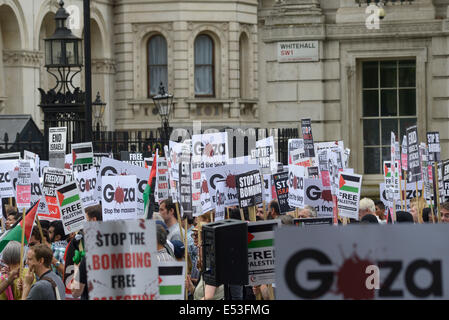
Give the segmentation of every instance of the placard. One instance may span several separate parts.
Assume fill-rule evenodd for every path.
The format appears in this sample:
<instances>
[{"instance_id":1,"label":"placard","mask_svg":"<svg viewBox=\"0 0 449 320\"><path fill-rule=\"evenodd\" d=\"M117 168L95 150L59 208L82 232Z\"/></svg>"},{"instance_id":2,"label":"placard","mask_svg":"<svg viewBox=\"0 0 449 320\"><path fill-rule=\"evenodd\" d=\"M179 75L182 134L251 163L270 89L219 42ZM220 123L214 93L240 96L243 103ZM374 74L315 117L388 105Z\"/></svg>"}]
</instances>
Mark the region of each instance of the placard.
<instances>
[{"instance_id":1,"label":"placard","mask_svg":"<svg viewBox=\"0 0 449 320\"><path fill-rule=\"evenodd\" d=\"M121 161L129 164L132 165L143 167L147 167L144 165L144 161L143 154L139 152L135 152L121 151L120 153L121 157ZM151 169L151 165L149 168Z\"/></svg>"},{"instance_id":2,"label":"placard","mask_svg":"<svg viewBox=\"0 0 449 320\"><path fill-rule=\"evenodd\" d=\"M266 221L248 222L248 265L249 285L254 286L264 284L270 284L275 282L275 263L274 230L280 226L280 220L272 220L270 221Z\"/></svg>"},{"instance_id":3,"label":"placard","mask_svg":"<svg viewBox=\"0 0 449 320\"><path fill-rule=\"evenodd\" d=\"M79 172L87 170L93 167L93 151L92 142L87 142L83 143L72 144L72 167L73 171L77 171Z\"/></svg>"},{"instance_id":4,"label":"placard","mask_svg":"<svg viewBox=\"0 0 449 320\"><path fill-rule=\"evenodd\" d=\"M338 192L337 196L338 204L338 212L339 216L344 217L352 218L358 220L359 218L359 208L360 194L362 182L362 177L361 175L339 172L338 178L339 182Z\"/></svg>"},{"instance_id":5,"label":"placard","mask_svg":"<svg viewBox=\"0 0 449 320\"><path fill-rule=\"evenodd\" d=\"M278 202L280 209L280 213L283 214L295 210L295 208L290 206L288 202L289 194L288 181L289 173L287 172L281 172L283 173L275 174L273 175L274 183L275 185Z\"/></svg>"},{"instance_id":6,"label":"placard","mask_svg":"<svg viewBox=\"0 0 449 320\"><path fill-rule=\"evenodd\" d=\"M10 174L11 171L13 171L17 164L17 160L1 160L0 163L0 194L1 198L4 198L15 197L15 192L12 183L12 178Z\"/></svg>"},{"instance_id":7,"label":"placard","mask_svg":"<svg viewBox=\"0 0 449 320\"><path fill-rule=\"evenodd\" d=\"M31 171L31 198L30 202L31 204L35 203L40 200L37 211L38 216L45 215L49 214L45 198L43 194L41 185L37 171ZM11 177L12 184L15 191L17 193L18 171L11 171L9 176Z\"/></svg>"},{"instance_id":8,"label":"placard","mask_svg":"<svg viewBox=\"0 0 449 320\"><path fill-rule=\"evenodd\" d=\"M235 176L235 179L238 197L239 203L239 207L243 208L255 206L262 203L262 185L261 176L259 170L255 170L244 173Z\"/></svg>"},{"instance_id":9,"label":"placard","mask_svg":"<svg viewBox=\"0 0 449 320\"><path fill-rule=\"evenodd\" d=\"M158 164L156 176L156 187L154 195L155 195L155 201L161 202L169 197L168 171L167 162L165 157L159 157L157 158Z\"/></svg>"},{"instance_id":10,"label":"placard","mask_svg":"<svg viewBox=\"0 0 449 320\"><path fill-rule=\"evenodd\" d=\"M388 300L407 299L426 300L449 299L449 274L444 271L449 269L449 257L447 253L447 226L439 224L417 224L406 223L382 226L371 224L356 226L319 226L312 228L303 228L299 231L294 227L281 228L275 231L276 254L276 299L283 300L314 299L332 299L365 300L384 299ZM426 246L422 245L425 240Z\"/></svg>"},{"instance_id":11,"label":"placard","mask_svg":"<svg viewBox=\"0 0 449 320\"><path fill-rule=\"evenodd\" d=\"M227 132L220 132L216 133L212 133L204 134L192 135L192 157L197 161L198 157L201 157L201 161L204 169L212 167L216 167L226 165L228 162L229 157L228 146L228 136Z\"/></svg>"},{"instance_id":12,"label":"placard","mask_svg":"<svg viewBox=\"0 0 449 320\"><path fill-rule=\"evenodd\" d=\"M97 169L94 167L90 169L80 172L74 172L74 176L78 186L82 203L85 208L99 203L98 199L95 193L97 186Z\"/></svg>"},{"instance_id":13,"label":"placard","mask_svg":"<svg viewBox=\"0 0 449 320\"><path fill-rule=\"evenodd\" d=\"M19 160L18 162L19 166L18 174L17 189L16 202L18 210L29 208L31 203L31 167L29 161L25 161Z\"/></svg>"},{"instance_id":14,"label":"placard","mask_svg":"<svg viewBox=\"0 0 449 320\"><path fill-rule=\"evenodd\" d=\"M259 167L262 174L266 174L270 173L273 174L277 172L277 165L274 144L273 136L256 141L256 149L251 150L251 158L256 159Z\"/></svg>"},{"instance_id":15,"label":"placard","mask_svg":"<svg viewBox=\"0 0 449 320\"><path fill-rule=\"evenodd\" d=\"M47 204L48 210L48 216L42 215L38 217L47 220L57 220L61 219L59 207L57 203L56 192L56 188L65 184L72 180L72 172L69 170L50 167L43 168L44 169L42 190Z\"/></svg>"},{"instance_id":16,"label":"placard","mask_svg":"<svg viewBox=\"0 0 449 320\"><path fill-rule=\"evenodd\" d=\"M170 261L164 262L160 261L162 262L158 262L159 282L159 288L160 300L184 300L185 280L185 263L181 261Z\"/></svg>"},{"instance_id":17,"label":"placard","mask_svg":"<svg viewBox=\"0 0 449 320\"><path fill-rule=\"evenodd\" d=\"M136 196L137 194L137 189L136 176L132 175L127 176L102 176L102 203L103 221L127 219L137 219L138 217Z\"/></svg>"},{"instance_id":18,"label":"placard","mask_svg":"<svg viewBox=\"0 0 449 320\"><path fill-rule=\"evenodd\" d=\"M328 225L333 225L333 218L331 217L327 217L329 218L297 218L293 219L293 221L294 225L299 226L309 226Z\"/></svg>"},{"instance_id":19,"label":"placard","mask_svg":"<svg viewBox=\"0 0 449 320\"><path fill-rule=\"evenodd\" d=\"M422 197L422 181L418 181L418 195L416 192L416 187L415 183L407 183L402 179L402 184L403 202L405 206L404 211L410 212L411 207L410 206L410 202L412 198L418 197ZM384 204L386 208L393 208L393 202L388 200L387 195L385 183L382 183L379 185L380 189L380 199ZM396 211L402 211L402 204L400 201L396 201Z\"/></svg>"},{"instance_id":20,"label":"placard","mask_svg":"<svg viewBox=\"0 0 449 320\"><path fill-rule=\"evenodd\" d=\"M307 178L309 179L305 179L305 183L304 204L313 207L317 213L317 217L332 217L333 213L332 195L330 188L324 188L320 179L313 179Z\"/></svg>"},{"instance_id":21,"label":"placard","mask_svg":"<svg viewBox=\"0 0 449 320\"><path fill-rule=\"evenodd\" d=\"M191 166L189 161L182 160L180 164L179 173L180 181L179 179L180 187L180 197L179 201L182 207L184 214L189 217L192 217L192 197L191 174Z\"/></svg>"},{"instance_id":22,"label":"placard","mask_svg":"<svg viewBox=\"0 0 449 320\"><path fill-rule=\"evenodd\" d=\"M63 169L65 166L66 142L67 132L67 127L50 127L49 130L49 167L59 168Z\"/></svg>"},{"instance_id":23,"label":"placard","mask_svg":"<svg viewBox=\"0 0 449 320\"><path fill-rule=\"evenodd\" d=\"M61 214L61 218L65 234L67 235L73 232L76 232L82 229L86 220L86 217L77 186L77 182L73 181L60 187L56 188L57 200L58 206Z\"/></svg>"},{"instance_id":24,"label":"placard","mask_svg":"<svg viewBox=\"0 0 449 320\"><path fill-rule=\"evenodd\" d=\"M288 188L288 202L291 207L304 207L304 182L305 168L301 166L289 165Z\"/></svg>"},{"instance_id":25,"label":"placard","mask_svg":"<svg viewBox=\"0 0 449 320\"><path fill-rule=\"evenodd\" d=\"M299 149L299 152L297 152L297 157L299 158L303 158L305 157L304 152L304 144L303 139L289 139L288 142L288 165L292 164L296 164L295 161L297 162L298 159L293 159L292 154L293 151Z\"/></svg>"},{"instance_id":26,"label":"placard","mask_svg":"<svg viewBox=\"0 0 449 320\"><path fill-rule=\"evenodd\" d=\"M225 218L225 209L226 197L226 193L225 188L226 190L226 185L225 181L219 181L221 182L217 182L216 189L216 193L215 200L216 198L215 209L215 220L213 221L218 221L226 219Z\"/></svg>"},{"instance_id":27,"label":"placard","mask_svg":"<svg viewBox=\"0 0 449 320\"><path fill-rule=\"evenodd\" d=\"M304 144L304 149L306 158L307 157L315 157L314 146L312 131L311 123L311 119L301 119L301 127Z\"/></svg>"},{"instance_id":28,"label":"placard","mask_svg":"<svg viewBox=\"0 0 449 320\"><path fill-rule=\"evenodd\" d=\"M420 157L418 145L418 133L416 125L411 127L407 128L407 165L408 171L407 176L408 182L415 182L421 179L421 170Z\"/></svg>"},{"instance_id":29,"label":"placard","mask_svg":"<svg viewBox=\"0 0 449 320\"><path fill-rule=\"evenodd\" d=\"M427 140L429 156L429 162L432 164L437 161L441 161L440 156L441 151L440 144L440 139L439 132L427 132Z\"/></svg>"},{"instance_id":30,"label":"placard","mask_svg":"<svg viewBox=\"0 0 449 320\"><path fill-rule=\"evenodd\" d=\"M86 223L85 232L85 238L87 273L88 279L94 279L89 286L89 300L153 300L159 298L158 271L158 265L156 243L156 229L154 220L124 220L122 221L112 221L90 222Z\"/></svg>"}]
</instances>

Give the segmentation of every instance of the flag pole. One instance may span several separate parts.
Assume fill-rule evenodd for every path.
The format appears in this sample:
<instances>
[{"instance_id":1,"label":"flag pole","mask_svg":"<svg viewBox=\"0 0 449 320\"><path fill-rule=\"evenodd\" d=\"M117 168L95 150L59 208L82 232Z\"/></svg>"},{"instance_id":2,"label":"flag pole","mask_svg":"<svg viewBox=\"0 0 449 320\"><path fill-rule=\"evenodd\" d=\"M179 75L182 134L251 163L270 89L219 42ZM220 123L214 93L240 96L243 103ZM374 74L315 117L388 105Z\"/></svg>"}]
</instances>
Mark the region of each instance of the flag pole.
<instances>
[{"instance_id":1,"label":"flag pole","mask_svg":"<svg viewBox=\"0 0 449 320\"><path fill-rule=\"evenodd\" d=\"M438 163L436 162L434 163L435 169L435 173L434 178L433 176L435 182L434 184L436 187L436 193L437 209L438 219L438 223L441 223L441 215L440 208L439 189L439 184L438 167Z\"/></svg>"},{"instance_id":2,"label":"flag pole","mask_svg":"<svg viewBox=\"0 0 449 320\"><path fill-rule=\"evenodd\" d=\"M187 237L187 227L188 229L187 222L187 218L186 216L185 223L185 233L184 237L185 255L185 281L186 283L188 272L188 254ZM185 300L188 300L188 288L185 288Z\"/></svg>"}]
</instances>

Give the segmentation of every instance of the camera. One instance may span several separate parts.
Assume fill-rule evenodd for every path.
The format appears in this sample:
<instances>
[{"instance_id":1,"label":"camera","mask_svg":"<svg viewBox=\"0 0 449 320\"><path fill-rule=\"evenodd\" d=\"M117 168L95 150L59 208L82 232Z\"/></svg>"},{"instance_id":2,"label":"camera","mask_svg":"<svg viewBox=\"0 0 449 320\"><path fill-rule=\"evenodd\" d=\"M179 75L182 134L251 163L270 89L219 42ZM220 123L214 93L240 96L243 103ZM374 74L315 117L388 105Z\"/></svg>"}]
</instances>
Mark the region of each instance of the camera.
<instances>
[{"instance_id":1,"label":"camera","mask_svg":"<svg viewBox=\"0 0 449 320\"><path fill-rule=\"evenodd\" d=\"M384 19L386 14L384 9L381 7L378 12L379 18L379 19L383 20L381 19Z\"/></svg>"}]
</instances>

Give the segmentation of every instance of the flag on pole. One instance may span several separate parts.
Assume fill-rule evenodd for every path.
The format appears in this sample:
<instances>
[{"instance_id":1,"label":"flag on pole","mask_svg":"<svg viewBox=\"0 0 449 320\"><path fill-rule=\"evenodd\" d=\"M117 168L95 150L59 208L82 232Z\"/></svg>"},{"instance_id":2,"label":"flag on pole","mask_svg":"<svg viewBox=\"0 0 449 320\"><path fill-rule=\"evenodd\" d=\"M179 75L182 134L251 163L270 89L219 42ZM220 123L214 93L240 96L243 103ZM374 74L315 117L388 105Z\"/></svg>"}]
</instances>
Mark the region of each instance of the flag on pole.
<instances>
[{"instance_id":1,"label":"flag on pole","mask_svg":"<svg viewBox=\"0 0 449 320\"><path fill-rule=\"evenodd\" d=\"M156 149L156 151L154 155L153 161L149 178L148 182L143 194L144 202L144 212L145 217L148 217L148 211L150 203L149 201L149 197L152 191L151 188L152 179L156 177L157 171L157 159L158 149Z\"/></svg>"},{"instance_id":2,"label":"flag on pole","mask_svg":"<svg viewBox=\"0 0 449 320\"><path fill-rule=\"evenodd\" d=\"M33 228L36 215L39 205L40 199L26 212L25 219L25 244L28 244L29 240L30 240L31 234ZM10 241L16 241L21 242L22 236L23 221L22 221L12 229L1 239L0 244L0 253Z\"/></svg>"}]
</instances>

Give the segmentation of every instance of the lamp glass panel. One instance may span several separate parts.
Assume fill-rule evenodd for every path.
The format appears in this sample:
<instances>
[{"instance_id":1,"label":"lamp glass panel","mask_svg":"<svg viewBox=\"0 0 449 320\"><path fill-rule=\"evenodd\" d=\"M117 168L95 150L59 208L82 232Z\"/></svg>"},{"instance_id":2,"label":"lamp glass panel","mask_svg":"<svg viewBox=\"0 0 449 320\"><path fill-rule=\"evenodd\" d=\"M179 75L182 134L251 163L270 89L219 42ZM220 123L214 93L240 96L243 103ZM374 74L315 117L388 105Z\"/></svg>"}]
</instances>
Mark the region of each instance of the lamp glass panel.
<instances>
[{"instance_id":1,"label":"lamp glass panel","mask_svg":"<svg viewBox=\"0 0 449 320\"><path fill-rule=\"evenodd\" d=\"M52 60L53 64L63 64L64 62L62 58L61 41L59 40L53 40L52 43Z\"/></svg>"}]
</instances>

